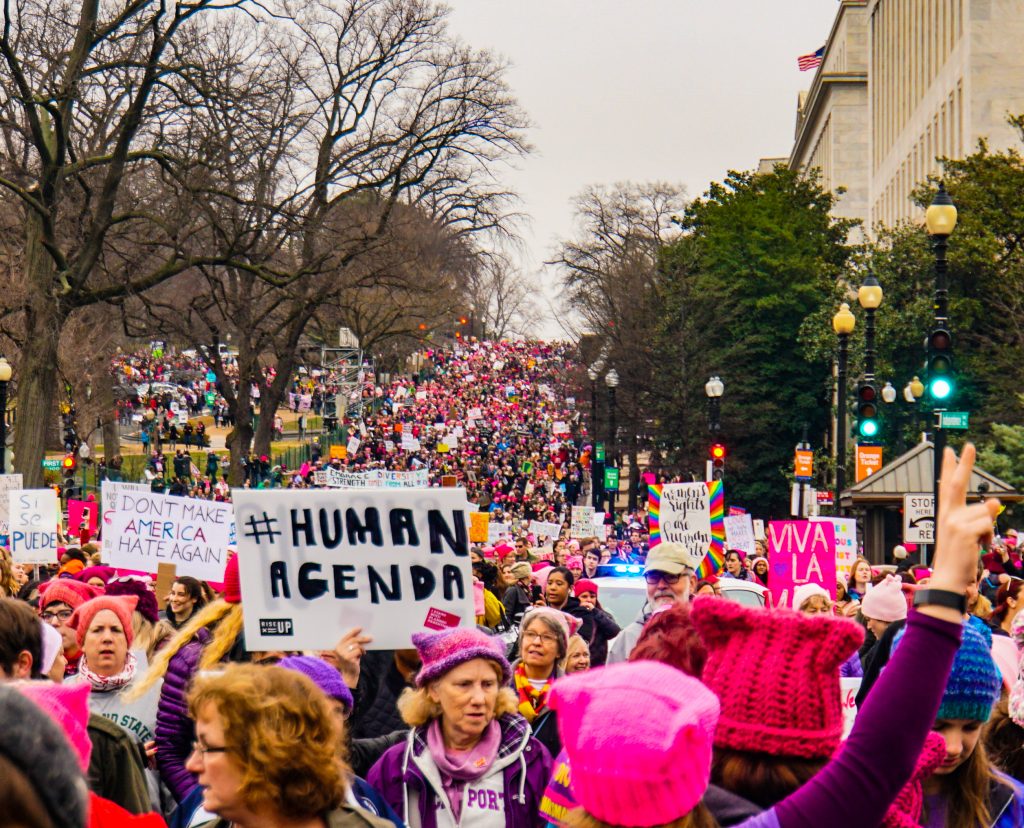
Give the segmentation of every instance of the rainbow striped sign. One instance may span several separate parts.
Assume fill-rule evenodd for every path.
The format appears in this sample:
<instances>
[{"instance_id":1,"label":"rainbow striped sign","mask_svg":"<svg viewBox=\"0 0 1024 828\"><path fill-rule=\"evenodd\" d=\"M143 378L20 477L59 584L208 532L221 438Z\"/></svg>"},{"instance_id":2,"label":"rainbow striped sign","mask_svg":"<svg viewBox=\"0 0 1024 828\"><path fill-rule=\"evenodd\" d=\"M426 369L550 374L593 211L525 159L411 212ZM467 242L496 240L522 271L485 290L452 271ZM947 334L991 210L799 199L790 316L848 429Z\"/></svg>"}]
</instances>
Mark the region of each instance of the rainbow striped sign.
<instances>
[{"instance_id":1,"label":"rainbow striped sign","mask_svg":"<svg viewBox=\"0 0 1024 828\"><path fill-rule=\"evenodd\" d=\"M696 574L699 579L718 572L724 566L725 542L725 529L724 488L721 480L703 483L649 484L648 489L648 500L650 548L662 542L662 525L668 532L677 519L685 516L685 512L681 513L672 504L680 499L686 499L689 503L697 502L701 510L699 515L691 515L688 522L695 521L710 528L710 543L705 551L705 556ZM685 543L685 537L679 540Z\"/></svg>"}]
</instances>

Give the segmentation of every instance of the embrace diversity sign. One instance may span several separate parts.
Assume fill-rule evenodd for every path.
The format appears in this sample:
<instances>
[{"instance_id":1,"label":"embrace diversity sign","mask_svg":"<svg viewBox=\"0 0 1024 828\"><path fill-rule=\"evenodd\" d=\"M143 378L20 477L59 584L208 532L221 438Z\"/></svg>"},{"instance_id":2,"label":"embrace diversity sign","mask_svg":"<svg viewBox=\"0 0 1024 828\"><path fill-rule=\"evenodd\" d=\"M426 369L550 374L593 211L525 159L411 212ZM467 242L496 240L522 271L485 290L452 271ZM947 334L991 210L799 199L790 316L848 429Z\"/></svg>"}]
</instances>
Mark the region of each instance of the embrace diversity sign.
<instances>
[{"instance_id":1,"label":"embrace diversity sign","mask_svg":"<svg viewBox=\"0 0 1024 828\"><path fill-rule=\"evenodd\" d=\"M373 638L372 649L408 649L412 633L474 624L473 581L469 554L470 508L463 488L432 489L232 490L238 529L238 551L246 643L250 650L331 649L344 630L357 626Z\"/></svg>"}]
</instances>

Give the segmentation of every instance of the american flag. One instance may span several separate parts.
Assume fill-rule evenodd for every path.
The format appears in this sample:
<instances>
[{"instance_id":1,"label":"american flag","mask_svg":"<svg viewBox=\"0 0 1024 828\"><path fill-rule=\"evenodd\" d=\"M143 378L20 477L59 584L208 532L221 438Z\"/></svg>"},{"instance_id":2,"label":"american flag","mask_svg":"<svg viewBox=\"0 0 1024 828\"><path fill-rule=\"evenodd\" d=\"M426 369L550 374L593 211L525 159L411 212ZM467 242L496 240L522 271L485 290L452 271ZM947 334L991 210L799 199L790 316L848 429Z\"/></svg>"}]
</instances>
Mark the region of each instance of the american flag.
<instances>
[{"instance_id":1,"label":"american flag","mask_svg":"<svg viewBox=\"0 0 1024 828\"><path fill-rule=\"evenodd\" d=\"M804 55L797 58L798 64L799 71L806 71L817 67L821 65L823 58L825 47L823 46L811 54Z\"/></svg>"}]
</instances>

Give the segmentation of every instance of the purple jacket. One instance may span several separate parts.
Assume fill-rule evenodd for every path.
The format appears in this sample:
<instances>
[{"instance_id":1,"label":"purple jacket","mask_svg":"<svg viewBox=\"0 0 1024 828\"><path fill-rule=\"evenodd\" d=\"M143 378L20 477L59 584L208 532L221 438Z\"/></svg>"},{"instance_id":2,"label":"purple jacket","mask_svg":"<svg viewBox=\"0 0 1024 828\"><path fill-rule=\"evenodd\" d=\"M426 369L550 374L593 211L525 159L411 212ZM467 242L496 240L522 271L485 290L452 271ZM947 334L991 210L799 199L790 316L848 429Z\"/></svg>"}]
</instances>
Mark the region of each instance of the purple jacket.
<instances>
[{"instance_id":1,"label":"purple jacket","mask_svg":"<svg viewBox=\"0 0 1024 828\"><path fill-rule=\"evenodd\" d=\"M552 761L547 749L532 737L529 725L523 717L516 714L508 714L500 717L501 739L498 755L501 759L518 753L518 758L499 772L503 775L505 811L501 823L509 828L535 828L546 824L546 820L539 815L540 802L550 776ZM432 786L412 759L427 751L426 728L422 726L410 732L409 738L387 750L370 771L367 781L408 825L417 824L422 828L437 828L436 813L437 800ZM411 822L406 812L410 791L416 791L418 803L418 820Z\"/></svg>"},{"instance_id":2,"label":"purple jacket","mask_svg":"<svg viewBox=\"0 0 1024 828\"><path fill-rule=\"evenodd\" d=\"M164 681L158 706L156 723L157 763L160 775L177 802L181 802L198 783L196 777L184 768L191 751L194 738L194 724L188 714L187 695L192 678L196 672L203 647L212 637L207 630L201 629L193 641L185 645L170 660Z\"/></svg>"}]
</instances>

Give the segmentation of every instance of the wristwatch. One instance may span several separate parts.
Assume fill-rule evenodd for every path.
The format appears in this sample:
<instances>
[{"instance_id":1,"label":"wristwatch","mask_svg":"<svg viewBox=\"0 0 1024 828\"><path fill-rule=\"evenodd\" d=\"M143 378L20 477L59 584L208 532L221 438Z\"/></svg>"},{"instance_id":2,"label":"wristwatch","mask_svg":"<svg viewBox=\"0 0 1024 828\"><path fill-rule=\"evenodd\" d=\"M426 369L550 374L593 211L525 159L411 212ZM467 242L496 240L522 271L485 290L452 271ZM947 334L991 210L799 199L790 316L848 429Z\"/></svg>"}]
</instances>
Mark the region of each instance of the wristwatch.
<instances>
[{"instance_id":1,"label":"wristwatch","mask_svg":"<svg viewBox=\"0 0 1024 828\"><path fill-rule=\"evenodd\" d=\"M935 605L953 609L962 614L967 613L967 599L965 594L952 591L939 589L924 588L915 592L913 603L915 607L926 605Z\"/></svg>"}]
</instances>

